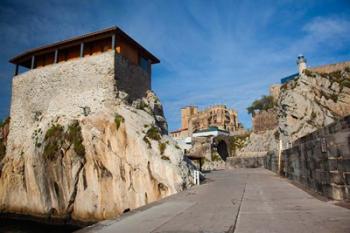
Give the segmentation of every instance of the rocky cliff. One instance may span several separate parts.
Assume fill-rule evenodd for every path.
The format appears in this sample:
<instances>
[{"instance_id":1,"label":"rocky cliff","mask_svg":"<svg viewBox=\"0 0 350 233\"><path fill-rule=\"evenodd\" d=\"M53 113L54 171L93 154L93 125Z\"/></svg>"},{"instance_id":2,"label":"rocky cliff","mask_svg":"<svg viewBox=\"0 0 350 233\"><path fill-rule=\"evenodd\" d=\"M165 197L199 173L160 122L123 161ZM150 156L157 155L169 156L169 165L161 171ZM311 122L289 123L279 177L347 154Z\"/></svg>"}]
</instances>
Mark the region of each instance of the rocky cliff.
<instances>
[{"instance_id":1,"label":"rocky cliff","mask_svg":"<svg viewBox=\"0 0 350 233\"><path fill-rule=\"evenodd\" d=\"M183 155L170 137L160 134L167 129L157 126L158 119L163 116L154 114L162 112L158 100L153 93L149 92L148 98L143 99L143 109L138 109L123 103L111 107L109 111L105 111L73 119L62 116L53 117L42 115L33 126L31 132L22 132L29 137L20 144L13 145L1 163L0 194L1 212L7 212L44 217L65 219L70 218L81 221L92 221L106 219L115 217L126 211L146 204L182 190L190 184L190 167L183 159Z\"/></svg>"},{"instance_id":2,"label":"rocky cliff","mask_svg":"<svg viewBox=\"0 0 350 233\"><path fill-rule=\"evenodd\" d=\"M278 102L278 107L279 129L285 146L289 143L334 121L334 120L350 114L350 68L346 68L328 73L317 73L306 69L303 74L299 76L294 80L290 81L282 86Z\"/></svg>"},{"instance_id":3,"label":"rocky cliff","mask_svg":"<svg viewBox=\"0 0 350 233\"><path fill-rule=\"evenodd\" d=\"M118 78L121 74L115 66L115 55L112 51L101 54L65 62L32 70L14 77L11 110L11 119L8 136L6 140L6 154L0 161L0 212L34 216L42 218L62 220L72 219L76 221L89 222L117 217L122 213L178 192L191 185L191 164L184 159L183 152L167 134L167 127L161 103L154 93L149 90L144 98L131 101L128 94L118 89ZM144 71L136 65L128 64L132 76L145 75Z\"/></svg>"},{"instance_id":4,"label":"rocky cliff","mask_svg":"<svg viewBox=\"0 0 350 233\"><path fill-rule=\"evenodd\" d=\"M278 150L279 146L279 140L281 139L283 144L283 148L287 148L297 139L329 124L335 120L350 114L350 67L342 67L342 70L337 70L327 73L319 73L309 70L305 70L303 74L281 86L275 98L277 98L276 105L273 109L273 112L277 112L278 123L276 128L252 133L242 148L238 151L237 155L243 157L264 155L269 151ZM264 122L262 122L260 128L264 128Z\"/></svg>"}]
</instances>

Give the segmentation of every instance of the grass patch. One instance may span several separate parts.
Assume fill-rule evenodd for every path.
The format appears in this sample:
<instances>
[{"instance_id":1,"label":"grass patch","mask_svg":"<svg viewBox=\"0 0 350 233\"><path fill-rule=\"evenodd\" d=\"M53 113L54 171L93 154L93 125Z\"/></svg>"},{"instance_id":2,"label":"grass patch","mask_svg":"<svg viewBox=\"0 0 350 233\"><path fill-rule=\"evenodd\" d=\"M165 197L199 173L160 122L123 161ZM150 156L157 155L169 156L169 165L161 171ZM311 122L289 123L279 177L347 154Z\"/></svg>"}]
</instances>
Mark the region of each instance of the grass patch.
<instances>
[{"instance_id":1,"label":"grass patch","mask_svg":"<svg viewBox=\"0 0 350 233\"><path fill-rule=\"evenodd\" d=\"M116 112L114 120L116 127L117 131L121 125L125 120L123 117L124 116L122 116L117 113Z\"/></svg>"}]
</instances>

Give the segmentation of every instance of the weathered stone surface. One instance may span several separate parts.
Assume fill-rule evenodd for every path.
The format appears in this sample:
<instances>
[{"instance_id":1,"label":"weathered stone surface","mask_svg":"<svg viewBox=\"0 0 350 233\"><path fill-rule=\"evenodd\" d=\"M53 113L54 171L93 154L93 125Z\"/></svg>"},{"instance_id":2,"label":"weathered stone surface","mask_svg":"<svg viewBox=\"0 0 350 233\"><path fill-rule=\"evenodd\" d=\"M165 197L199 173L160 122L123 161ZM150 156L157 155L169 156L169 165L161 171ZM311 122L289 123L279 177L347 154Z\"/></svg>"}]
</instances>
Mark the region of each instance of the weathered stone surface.
<instances>
[{"instance_id":1,"label":"weathered stone surface","mask_svg":"<svg viewBox=\"0 0 350 233\"><path fill-rule=\"evenodd\" d=\"M263 110L259 112L254 113L254 115L252 119L253 129L253 130L255 133L264 132L268 130L273 130L277 128L278 126L278 120L277 113L276 109L270 109L268 110Z\"/></svg>"},{"instance_id":2,"label":"weathered stone surface","mask_svg":"<svg viewBox=\"0 0 350 233\"><path fill-rule=\"evenodd\" d=\"M279 115L279 126L283 142L284 148L288 148L288 144L305 135L325 126L342 117L350 113L350 68L328 74L320 74L309 71L301 75L296 79L285 84L281 87L281 91L278 102L279 108L278 117Z\"/></svg>"},{"instance_id":3,"label":"weathered stone surface","mask_svg":"<svg viewBox=\"0 0 350 233\"><path fill-rule=\"evenodd\" d=\"M273 129L275 130L267 130L263 132L255 133L251 133L246 143L246 145L237 152L237 155L241 157L246 156L260 156L265 155L269 151L276 150L278 146L278 142L279 136L277 129Z\"/></svg>"},{"instance_id":4,"label":"weathered stone surface","mask_svg":"<svg viewBox=\"0 0 350 233\"><path fill-rule=\"evenodd\" d=\"M93 221L116 217L125 211L141 206L182 190L191 184L191 165L184 160L182 151L175 146L175 142L168 136L161 133L166 131L166 123L160 124L159 117L163 117L159 99L149 91L146 98L147 104L146 108L138 109L128 105L129 93L119 92L113 51L101 54L44 67L29 71L14 78L11 114L10 132L8 136L6 155L2 161L2 172L0 178L0 211L4 212L62 219L70 218L81 221ZM151 128L154 135L149 134Z\"/></svg>"}]
</instances>

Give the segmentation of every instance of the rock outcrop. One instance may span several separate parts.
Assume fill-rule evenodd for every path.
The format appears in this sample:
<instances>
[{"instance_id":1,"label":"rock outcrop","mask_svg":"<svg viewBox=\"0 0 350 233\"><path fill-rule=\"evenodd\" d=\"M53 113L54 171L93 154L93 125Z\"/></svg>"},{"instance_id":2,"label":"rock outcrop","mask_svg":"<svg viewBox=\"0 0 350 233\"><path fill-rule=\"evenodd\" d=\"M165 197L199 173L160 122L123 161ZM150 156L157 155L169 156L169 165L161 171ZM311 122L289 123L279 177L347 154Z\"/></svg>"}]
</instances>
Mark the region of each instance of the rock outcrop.
<instances>
[{"instance_id":1,"label":"rock outcrop","mask_svg":"<svg viewBox=\"0 0 350 233\"><path fill-rule=\"evenodd\" d=\"M240 157L244 157L248 156L252 157L257 156L261 156L265 155L269 151L274 150L277 148L279 135L277 128L273 130L267 130L263 132L256 133L252 132L246 140L245 144L236 154Z\"/></svg>"},{"instance_id":2,"label":"rock outcrop","mask_svg":"<svg viewBox=\"0 0 350 233\"><path fill-rule=\"evenodd\" d=\"M279 127L284 146L307 134L325 126L342 117L350 113L350 67L330 73L318 73L307 70L301 75L294 80L290 81L282 86L278 102L279 109L278 113L279 121Z\"/></svg>"}]
</instances>

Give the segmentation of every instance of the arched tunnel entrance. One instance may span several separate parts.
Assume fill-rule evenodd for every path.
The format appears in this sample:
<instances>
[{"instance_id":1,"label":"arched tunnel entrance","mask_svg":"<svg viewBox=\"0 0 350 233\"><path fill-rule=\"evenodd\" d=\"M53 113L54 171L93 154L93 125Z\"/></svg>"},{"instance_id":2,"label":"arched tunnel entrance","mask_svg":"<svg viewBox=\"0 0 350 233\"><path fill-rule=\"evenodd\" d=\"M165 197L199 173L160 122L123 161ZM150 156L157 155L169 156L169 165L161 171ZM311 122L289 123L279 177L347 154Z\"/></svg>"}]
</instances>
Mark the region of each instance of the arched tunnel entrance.
<instances>
[{"instance_id":1,"label":"arched tunnel entrance","mask_svg":"<svg viewBox=\"0 0 350 233\"><path fill-rule=\"evenodd\" d=\"M217 151L221 158L225 161L227 160L225 159L229 156L228 149L226 142L224 140L220 140L217 145Z\"/></svg>"}]
</instances>

